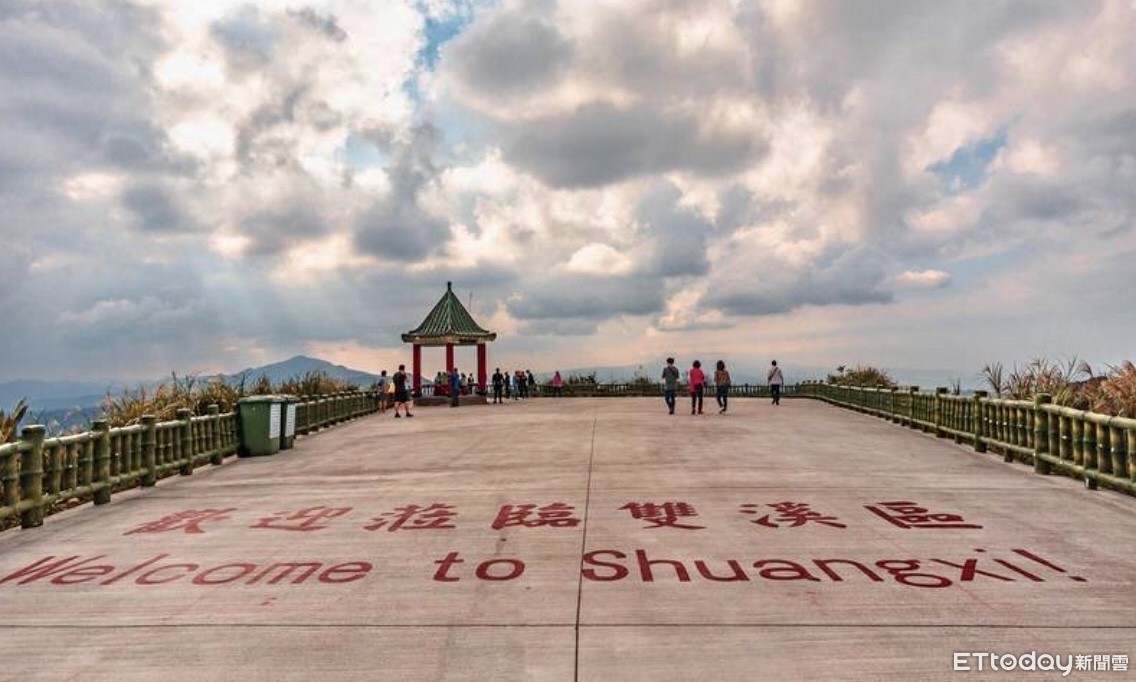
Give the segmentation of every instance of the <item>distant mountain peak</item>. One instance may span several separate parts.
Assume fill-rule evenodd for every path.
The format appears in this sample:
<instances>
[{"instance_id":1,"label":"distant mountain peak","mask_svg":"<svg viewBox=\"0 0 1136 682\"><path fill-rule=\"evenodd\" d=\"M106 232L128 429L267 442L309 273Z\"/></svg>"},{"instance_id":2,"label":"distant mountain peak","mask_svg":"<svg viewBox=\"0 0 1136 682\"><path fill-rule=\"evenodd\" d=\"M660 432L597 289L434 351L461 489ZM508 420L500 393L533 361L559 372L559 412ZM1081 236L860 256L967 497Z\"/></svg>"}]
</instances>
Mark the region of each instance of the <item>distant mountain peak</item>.
<instances>
[{"instance_id":1,"label":"distant mountain peak","mask_svg":"<svg viewBox=\"0 0 1136 682\"><path fill-rule=\"evenodd\" d=\"M377 381L379 375L336 364L321 359L299 354L282 361L272 363L257 367L250 367L235 373L222 375L226 380L241 379L256 380L263 375L275 384L314 372L323 373L333 378L344 380L362 386L369 386Z\"/></svg>"}]
</instances>

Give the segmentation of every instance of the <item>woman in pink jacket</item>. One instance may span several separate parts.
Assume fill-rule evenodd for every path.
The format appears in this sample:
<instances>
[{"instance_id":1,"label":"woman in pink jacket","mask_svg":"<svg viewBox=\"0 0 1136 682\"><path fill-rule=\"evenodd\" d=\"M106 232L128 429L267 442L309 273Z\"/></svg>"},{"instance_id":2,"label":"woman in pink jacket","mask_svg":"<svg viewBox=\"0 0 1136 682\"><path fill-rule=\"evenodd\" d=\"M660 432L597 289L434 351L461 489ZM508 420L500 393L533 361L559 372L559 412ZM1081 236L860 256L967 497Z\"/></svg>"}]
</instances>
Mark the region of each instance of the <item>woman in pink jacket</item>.
<instances>
[{"instance_id":1,"label":"woman in pink jacket","mask_svg":"<svg viewBox=\"0 0 1136 682\"><path fill-rule=\"evenodd\" d=\"M701 368L701 364L699 360L694 360L691 370L689 372L689 385L692 403L691 414L703 414L703 401L705 381L705 376Z\"/></svg>"}]
</instances>

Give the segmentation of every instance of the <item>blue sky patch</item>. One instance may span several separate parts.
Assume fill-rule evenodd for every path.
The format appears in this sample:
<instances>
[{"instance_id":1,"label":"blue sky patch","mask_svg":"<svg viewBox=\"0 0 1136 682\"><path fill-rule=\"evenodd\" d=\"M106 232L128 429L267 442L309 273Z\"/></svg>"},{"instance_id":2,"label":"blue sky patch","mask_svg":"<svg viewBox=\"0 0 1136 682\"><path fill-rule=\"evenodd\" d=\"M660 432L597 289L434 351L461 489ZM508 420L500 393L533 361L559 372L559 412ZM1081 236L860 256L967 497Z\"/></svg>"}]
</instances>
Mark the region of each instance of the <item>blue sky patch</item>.
<instances>
[{"instance_id":1,"label":"blue sky patch","mask_svg":"<svg viewBox=\"0 0 1136 682\"><path fill-rule=\"evenodd\" d=\"M424 71L432 72L436 69L442 46L460 35L473 21L477 3L466 0L459 0L446 12L439 17L432 14L425 5L420 3L418 8L424 17L424 42L415 57L415 67L403 84L403 90L416 105L421 103L423 98L418 83L420 73Z\"/></svg>"},{"instance_id":2,"label":"blue sky patch","mask_svg":"<svg viewBox=\"0 0 1136 682\"><path fill-rule=\"evenodd\" d=\"M382 151L375 145L358 134L352 133L347 138L341 151L342 157L349 165L356 169L361 169L381 167L388 163L390 156Z\"/></svg>"},{"instance_id":3,"label":"blue sky patch","mask_svg":"<svg viewBox=\"0 0 1136 682\"><path fill-rule=\"evenodd\" d=\"M473 18L473 11L459 11L449 16L439 19L426 15L424 29L425 41L416 58L416 62L419 67L431 71L435 70L440 54L440 49L447 42L458 36L471 22Z\"/></svg>"},{"instance_id":4,"label":"blue sky patch","mask_svg":"<svg viewBox=\"0 0 1136 682\"><path fill-rule=\"evenodd\" d=\"M950 188L951 194L978 187L986 178L989 165L1007 142L1007 131L1003 130L991 137L979 140L957 149L948 160L935 163L927 168Z\"/></svg>"}]
</instances>

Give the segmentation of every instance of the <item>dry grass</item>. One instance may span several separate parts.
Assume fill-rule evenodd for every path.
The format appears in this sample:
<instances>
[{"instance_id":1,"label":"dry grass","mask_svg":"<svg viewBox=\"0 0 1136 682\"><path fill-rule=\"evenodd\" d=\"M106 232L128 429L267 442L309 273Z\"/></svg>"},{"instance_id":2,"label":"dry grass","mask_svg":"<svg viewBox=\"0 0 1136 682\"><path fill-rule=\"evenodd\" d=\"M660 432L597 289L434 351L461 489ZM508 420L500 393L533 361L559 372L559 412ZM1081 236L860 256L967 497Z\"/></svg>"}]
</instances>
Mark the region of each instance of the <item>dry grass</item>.
<instances>
[{"instance_id":1,"label":"dry grass","mask_svg":"<svg viewBox=\"0 0 1136 682\"><path fill-rule=\"evenodd\" d=\"M1003 394L1013 399L1029 399L1038 394L1050 394L1056 404L1085 408L1079 387L1084 380L1091 377L1091 372L1086 364L1074 356L1064 361L1052 361L1043 357L1030 360L1022 369L1015 366L1006 379Z\"/></svg>"},{"instance_id":2,"label":"dry grass","mask_svg":"<svg viewBox=\"0 0 1136 682\"><path fill-rule=\"evenodd\" d=\"M26 414L28 408L25 400L21 399L16 405L11 412L6 412L0 409L0 443L13 442L17 437L20 423Z\"/></svg>"},{"instance_id":3,"label":"dry grass","mask_svg":"<svg viewBox=\"0 0 1136 682\"><path fill-rule=\"evenodd\" d=\"M321 395L346 391L360 390L360 387L347 381L331 377L325 373L312 371L286 380L280 383L275 392L300 396ZM262 375L261 380L266 379Z\"/></svg>"},{"instance_id":4,"label":"dry grass","mask_svg":"<svg viewBox=\"0 0 1136 682\"><path fill-rule=\"evenodd\" d=\"M897 384L884 370L870 366L857 365L851 368L842 366L837 368L836 373L827 375L826 383L843 386L854 386L884 388L897 388Z\"/></svg>"},{"instance_id":5,"label":"dry grass","mask_svg":"<svg viewBox=\"0 0 1136 682\"><path fill-rule=\"evenodd\" d=\"M1000 362L987 365L980 374L994 396L1030 401L1038 394L1049 394L1056 404L1117 416L1136 417L1136 365L1127 360L1117 367L1109 366L1106 373L1096 374L1089 365L1075 357L1060 361L1052 361L1046 358L1035 358L1022 367L1015 366L1008 374Z\"/></svg>"},{"instance_id":6,"label":"dry grass","mask_svg":"<svg viewBox=\"0 0 1136 682\"><path fill-rule=\"evenodd\" d=\"M175 373L170 380L153 388L141 387L115 395L108 394L103 404L103 417L113 427L139 423L143 415L154 415L161 421L173 420L180 409L189 409L196 415L206 414L210 405L218 405L222 413L234 410L238 400L249 395L290 394L303 397L360 389L355 385L315 371L287 379L275 385L263 374L251 383L251 387L243 377L237 384L230 384L213 377L204 381L195 376L178 377Z\"/></svg>"},{"instance_id":7,"label":"dry grass","mask_svg":"<svg viewBox=\"0 0 1136 682\"><path fill-rule=\"evenodd\" d=\"M1136 418L1136 365L1131 361L1126 361L1117 367L1109 366L1107 375L1094 376L1081 387L1081 391L1087 403L1088 408L1095 412L1132 418Z\"/></svg>"}]
</instances>

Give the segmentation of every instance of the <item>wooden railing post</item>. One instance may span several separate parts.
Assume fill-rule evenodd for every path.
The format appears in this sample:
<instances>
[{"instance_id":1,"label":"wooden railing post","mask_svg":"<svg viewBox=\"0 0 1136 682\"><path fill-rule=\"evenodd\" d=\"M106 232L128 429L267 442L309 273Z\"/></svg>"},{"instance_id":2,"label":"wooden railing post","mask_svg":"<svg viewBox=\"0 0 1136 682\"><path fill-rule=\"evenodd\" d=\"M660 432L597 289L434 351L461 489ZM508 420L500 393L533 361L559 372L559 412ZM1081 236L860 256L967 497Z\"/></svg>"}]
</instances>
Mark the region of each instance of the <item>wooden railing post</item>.
<instances>
[{"instance_id":1,"label":"wooden railing post","mask_svg":"<svg viewBox=\"0 0 1136 682\"><path fill-rule=\"evenodd\" d=\"M141 479L141 487L151 487L155 485L157 480L156 461L156 428L157 418L152 415L143 415L140 420L143 428L141 436L141 449L143 473Z\"/></svg>"},{"instance_id":2,"label":"wooden railing post","mask_svg":"<svg viewBox=\"0 0 1136 682\"><path fill-rule=\"evenodd\" d=\"M20 514L22 528L29 528L41 526L44 518L43 487L43 455L46 427L41 425L31 425L22 430L20 440L29 445L23 454L19 479L22 502L32 504Z\"/></svg>"},{"instance_id":3,"label":"wooden railing post","mask_svg":"<svg viewBox=\"0 0 1136 682\"><path fill-rule=\"evenodd\" d=\"M1110 450L1111 447L1110 436L1107 423L1097 422L1096 427L1097 471L1108 474L1112 473L1112 464Z\"/></svg>"},{"instance_id":4,"label":"wooden railing post","mask_svg":"<svg viewBox=\"0 0 1136 682\"><path fill-rule=\"evenodd\" d=\"M948 387L937 387L935 390L933 406L933 415L934 433L937 438L945 438L947 434L943 431L944 407L944 397L949 391Z\"/></svg>"},{"instance_id":5,"label":"wooden railing post","mask_svg":"<svg viewBox=\"0 0 1136 682\"><path fill-rule=\"evenodd\" d=\"M182 465L179 470L179 474L183 476L192 475L195 463L196 455L195 445L192 431L193 427L192 421L193 413L190 409L182 408L177 411L177 418L182 422L181 427L181 455L183 460Z\"/></svg>"},{"instance_id":6,"label":"wooden railing post","mask_svg":"<svg viewBox=\"0 0 1136 682\"><path fill-rule=\"evenodd\" d=\"M210 459L210 463L214 465L222 465L224 458L222 450L223 450L224 441L221 433L220 420L220 407L216 404L212 404L207 407L207 415L211 418L209 427L210 431L211 449L215 452Z\"/></svg>"},{"instance_id":7,"label":"wooden railing post","mask_svg":"<svg viewBox=\"0 0 1136 682\"><path fill-rule=\"evenodd\" d=\"M1033 464L1035 473L1049 474L1052 466L1039 455L1049 454L1049 440L1050 414L1043 408L1052 402L1052 395L1042 393L1035 396L1033 401L1034 423L1034 445Z\"/></svg>"},{"instance_id":8,"label":"wooden railing post","mask_svg":"<svg viewBox=\"0 0 1136 682\"><path fill-rule=\"evenodd\" d=\"M20 498L19 476L20 462L20 456L18 452L10 451L4 460L3 471L0 475L0 486L3 490L3 506L14 509L19 506Z\"/></svg>"},{"instance_id":9,"label":"wooden railing post","mask_svg":"<svg viewBox=\"0 0 1136 682\"><path fill-rule=\"evenodd\" d=\"M296 430L297 435L307 435L310 431L311 413L311 404L305 397L301 397L300 402L296 407L296 417L297 421ZM301 411L303 414L303 420L300 419Z\"/></svg>"},{"instance_id":10,"label":"wooden railing post","mask_svg":"<svg viewBox=\"0 0 1136 682\"><path fill-rule=\"evenodd\" d=\"M987 446L984 439L985 433L985 417L984 413L985 401L988 395L987 391L983 390L978 390L974 392L973 403L973 417L972 421L974 441L974 450L979 453L983 453L987 451Z\"/></svg>"},{"instance_id":11,"label":"wooden railing post","mask_svg":"<svg viewBox=\"0 0 1136 682\"><path fill-rule=\"evenodd\" d=\"M1110 418L1109 423L1110 436L1109 438L1111 449L1110 453L1112 468L1112 474L1120 478L1124 478L1128 475L1127 458L1127 453L1125 441L1125 432L1117 425L1113 424L1114 418Z\"/></svg>"},{"instance_id":12,"label":"wooden railing post","mask_svg":"<svg viewBox=\"0 0 1136 682\"><path fill-rule=\"evenodd\" d=\"M1064 461L1068 454L1068 448L1063 446L1061 428L1062 430L1063 419L1057 415L1052 415L1048 422L1048 452L1051 456L1059 458Z\"/></svg>"},{"instance_id":13,"label":"wooden railing post","mask_svg":"<svg viewBox=\"0 0 1136 682\"><path fill-rule=\"evenodd\" d=\"M1127 445L1126 452L1128 471L1128 477L1136 484L1136 428L1130 428L1125 430L1126 436L1125 440Z\"/></svg>"},{"instance_id":14,"label":"wooden railing post","mask_svg":"<svg viewBox=\"0 0 1136 682\"><path fill-rule=\"evenodd\" d=\"M915 421L917 397L919 392L919 387L914 385L908 388L909 397L908 414L908 426L911 428L917 428Z\"/></svg>"},{"instance_id":15,"label":"wooden railing post","mask_svg":"<svg viewBox=\"0 0 1136 682\"><path fill-rule=\"evenodd\" d=\"M92 423L92 429L94 433L94 474L92 483L94 487L93 500L94 504L99 505L109 503L111 499L113 485L111 481L111 447L109 422L105 420L97 420Z\"/></svg>"},{"instance_id":16,"label":"wooden railing post","mask_svg":"<svg viewBox=\"0 0 1136 682\"><path fill-rule=\"evenodd\" d=\"M1097 481L1088 475L1089 470L1100 471L1096 425L1090 421L1084 418L1084 412L1081 417L1077 418L1078 422L1082 424L1083 454L1083 464L1085 472L1084 483L1087 488L1093 490L1097 489Z\"/></svg>"}]
</instances>

